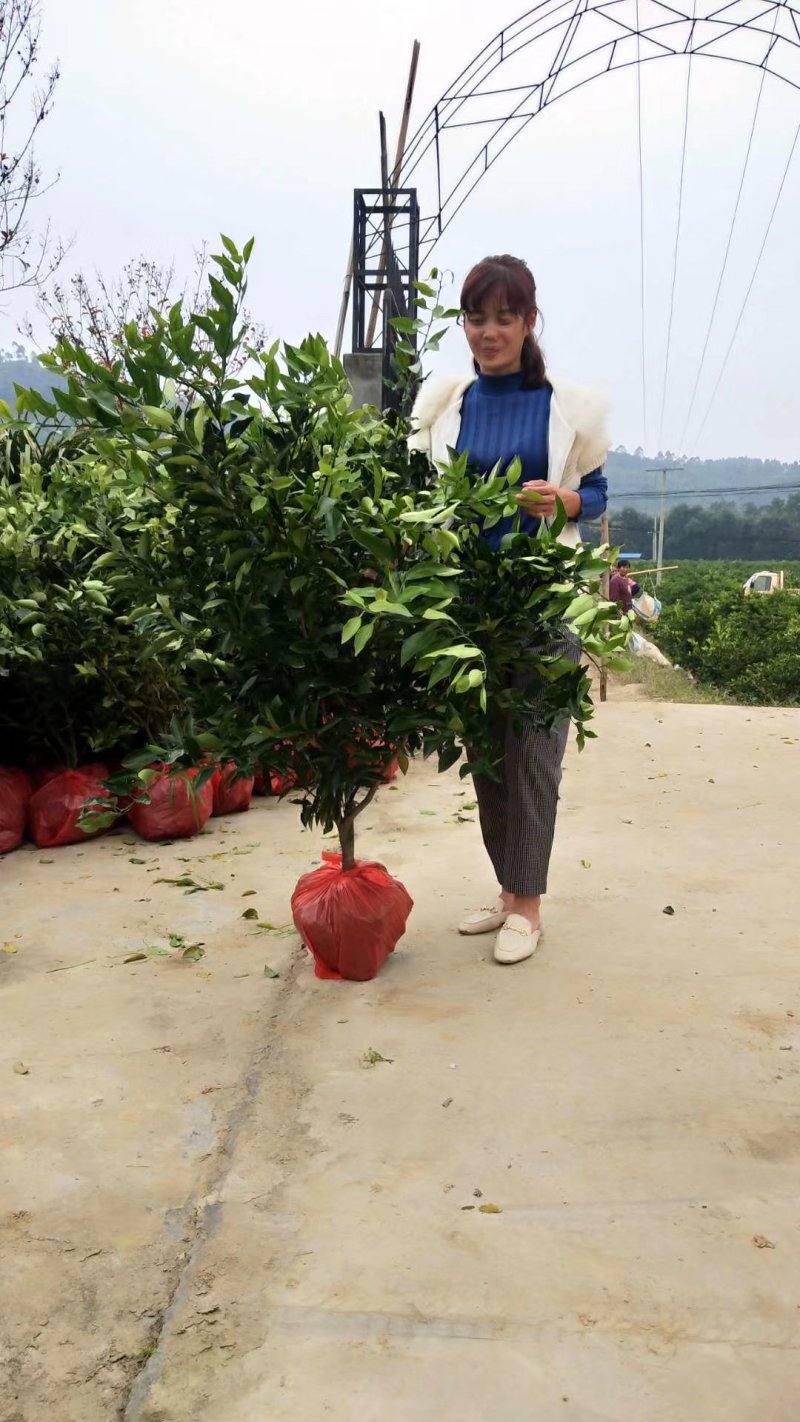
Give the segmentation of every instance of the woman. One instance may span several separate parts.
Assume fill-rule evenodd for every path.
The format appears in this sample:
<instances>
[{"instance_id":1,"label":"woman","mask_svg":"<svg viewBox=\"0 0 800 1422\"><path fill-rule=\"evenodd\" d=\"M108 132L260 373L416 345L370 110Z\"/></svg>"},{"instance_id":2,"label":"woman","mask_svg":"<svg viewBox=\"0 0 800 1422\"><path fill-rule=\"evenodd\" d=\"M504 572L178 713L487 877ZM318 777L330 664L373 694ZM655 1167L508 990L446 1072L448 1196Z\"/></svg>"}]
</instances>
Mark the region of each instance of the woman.
<instances>
[{"instance_id":1,"label":"woman","mask_svg":"<svg viewBox=\"0 0 800 1422\"><path fill-rule=\"evenodd\" d=\"M449 449L468 453L470 464L482 472L520 457L520 528L533 535L562 503L569 521L559 538L574 546L581 540L577 520L598 518L607 506L607 485L603 470L608 450L604 398L551 377L534 333L538 312L534 279L525 262L509 255L483 259L467 276L461 295L464 329L473 360L473 375L435 379L424 387L415 406L410 447L425 451L433 463L447 463ZM549 733L530 726L517 735L507 718L498 722L498 748L502 753L501 780L475 776L482 835L501 888L499 902L468 915L459 926L460 933L477 934L499 930L493 954L499 964L519 962L533 955L541 937L541 899L546 889L568 722ZM483 533L495 549L514 523L510 517Z\"/></svg>"}]
</instances>

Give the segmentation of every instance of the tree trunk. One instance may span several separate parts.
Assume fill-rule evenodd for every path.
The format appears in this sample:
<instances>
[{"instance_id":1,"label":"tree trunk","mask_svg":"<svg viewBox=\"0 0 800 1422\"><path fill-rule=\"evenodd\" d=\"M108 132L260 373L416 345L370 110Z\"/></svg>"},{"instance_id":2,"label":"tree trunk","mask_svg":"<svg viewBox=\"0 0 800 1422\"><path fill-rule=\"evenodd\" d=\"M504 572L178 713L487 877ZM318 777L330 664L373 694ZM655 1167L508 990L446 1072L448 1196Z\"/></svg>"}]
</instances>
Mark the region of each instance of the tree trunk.
<instances>
[{"instance_id":1,"label":"tree trunk","mask_svg":"<svg viewBox=\"0 0 800 1422\"><path fill-rule=\"evenodd\" d=\"M342 820L337 822L337 827L339 835L342 857L342 870L349 870L355 867L355 815L351 814Z\"/></svg>"}]
</instances>

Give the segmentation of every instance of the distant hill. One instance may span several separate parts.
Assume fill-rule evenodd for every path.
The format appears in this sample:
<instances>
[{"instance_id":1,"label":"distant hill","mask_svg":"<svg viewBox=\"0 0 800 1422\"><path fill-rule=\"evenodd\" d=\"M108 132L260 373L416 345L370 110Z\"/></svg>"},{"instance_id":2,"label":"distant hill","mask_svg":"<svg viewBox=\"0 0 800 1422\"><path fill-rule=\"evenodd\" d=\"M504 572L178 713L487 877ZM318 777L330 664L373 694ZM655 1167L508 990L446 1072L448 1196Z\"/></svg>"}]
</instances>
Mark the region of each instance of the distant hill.
<instances>
[{"instance_id":1,"label":"distant hill","mask_svg":"<svg viewBox=\"0 0 800 1422\"><path fill-rule=\"evenodd\" d=\"M610 507L618 509L627 504L644 513L657 511L659 502L660 474L652 471L659 465L682 465L682 470L668 474L667 487L670 505L685 501L703 508L713 506L714 502L743 501L760 507L800 488L800 462L789 464L774 460L761 460L743 457L713 460L681 459L669 453L652 458L645 457L641 452L631 453L620 447L610 453L607 465ZM703 498L681 497L681 491L710 490L719 492Z\"/></svg>"},{"instance_id":2,"label":"distant hill","mask_svg":"<svg viewBox=\"0 0 800 1422\"><path fill-rule=\"evenodd\" d=\"M14 409L16 397L15 385L37 390L47 397L56 385L63 386L64 382L59 380L50 372L41 366L35 356L26 352L23 347L19 346L12 352L4 351L0 352L0 397Z\"/></svg>"}]
</instances>

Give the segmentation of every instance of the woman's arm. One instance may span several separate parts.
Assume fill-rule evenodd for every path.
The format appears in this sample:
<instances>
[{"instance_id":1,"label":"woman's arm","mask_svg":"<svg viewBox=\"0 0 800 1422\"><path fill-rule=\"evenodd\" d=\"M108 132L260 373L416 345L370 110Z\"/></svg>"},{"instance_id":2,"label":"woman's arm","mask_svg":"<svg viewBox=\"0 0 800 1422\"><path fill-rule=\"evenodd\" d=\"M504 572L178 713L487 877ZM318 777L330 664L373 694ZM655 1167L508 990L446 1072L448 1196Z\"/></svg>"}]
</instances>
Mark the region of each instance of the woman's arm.
<instances>
[{"instance_id":1,"label":"woman's arm","mask_svg":"<svg viewBox=\"0 0 800 1422\"><path fill-rule=\"evenodd\" d=\"M599 468L583 477L576 495L578 502L578 512L573 514L564 499L564 506L570 519L576 519L592 520L600 518L606 509L608 489L607 479L603 468Z\"/></svg>"}]
</instances>

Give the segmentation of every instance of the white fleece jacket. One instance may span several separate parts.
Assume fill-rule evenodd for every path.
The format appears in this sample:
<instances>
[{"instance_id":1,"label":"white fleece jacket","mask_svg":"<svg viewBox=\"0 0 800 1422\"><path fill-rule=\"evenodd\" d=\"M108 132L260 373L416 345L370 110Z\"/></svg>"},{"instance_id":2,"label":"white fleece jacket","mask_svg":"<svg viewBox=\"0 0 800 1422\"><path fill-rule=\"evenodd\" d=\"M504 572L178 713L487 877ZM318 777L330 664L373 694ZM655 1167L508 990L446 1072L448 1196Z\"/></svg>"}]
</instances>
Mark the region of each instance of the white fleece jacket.
<instances>
[{"instance_id":1,"label":"white fleece jacket","mask_svg":"<svg viewBox=\"0 0 800 1422\"><path fill-rule=\"evenodd\" d=\"M552 390L548 437L548 481L558 487L577 490L582 478L605 464L609 447L609 439L606 424L609 403L604 393L560 380L547 374ZM409 438L409 448L423 451L435 466L449 462L449 450L455 449L459 436L462 404L465 392L477 377L474 373L435 377L425 382L417 398L412 415L412 433ZM576 523L567 523L560 540L574 546L580 541Z\"/></svg>"}]
</instances>

